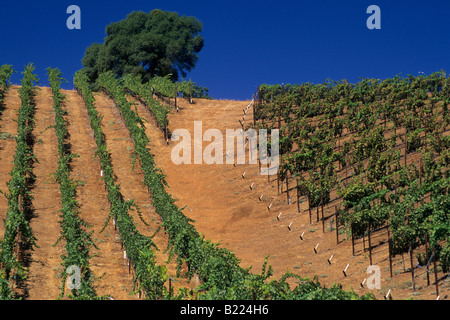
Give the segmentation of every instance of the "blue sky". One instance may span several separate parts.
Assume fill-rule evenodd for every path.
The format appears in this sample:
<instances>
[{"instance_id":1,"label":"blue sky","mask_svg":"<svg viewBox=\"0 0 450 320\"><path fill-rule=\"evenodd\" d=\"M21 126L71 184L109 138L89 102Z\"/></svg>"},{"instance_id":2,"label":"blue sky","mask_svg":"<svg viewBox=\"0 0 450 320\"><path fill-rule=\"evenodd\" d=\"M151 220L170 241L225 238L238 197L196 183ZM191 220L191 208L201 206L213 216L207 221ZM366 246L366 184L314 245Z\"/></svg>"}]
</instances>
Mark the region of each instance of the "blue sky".
<instances>
[{"instance_id":1,"label":"blue sky","mask_svg":"<svg viewBox=\"0 0 450 320\"><path fill-rule=\"evenodd\" d=\"M75 71L82 68L81 61L86 48L94 42L102 42L106 25L125 18L127 14L135 10L150 11L156 8L198 18L204 25L203 35L205 44L196 67L187 77L210 89L210 94L216 99L250 99L260 83L298 83L307 82L320 83L328 79L356 82L360 77L385 78L397 75L417 75L419 71L427 74L442 70L450 73L450 1L359 0L271 1L239 0L218 1L214 0L184 1L174 0L152 1L86 1L82 0L10 1L3 0L0 13L0 27L2 31L0 51L0 64L11 64L19 73L14 75L13 82L20 83L20 73L28 62L34 62L42 85L48 85L45 69L49 66L60 68L68 82L64 88L72 88L72 78ZM66 28L67 7L74 4L81 8L81 30L70 30ZM373 4L381 8L381 30L369 30L366 26L366 21L370 15L366 13L367 7Z\"/></svg>"}]
</instances>

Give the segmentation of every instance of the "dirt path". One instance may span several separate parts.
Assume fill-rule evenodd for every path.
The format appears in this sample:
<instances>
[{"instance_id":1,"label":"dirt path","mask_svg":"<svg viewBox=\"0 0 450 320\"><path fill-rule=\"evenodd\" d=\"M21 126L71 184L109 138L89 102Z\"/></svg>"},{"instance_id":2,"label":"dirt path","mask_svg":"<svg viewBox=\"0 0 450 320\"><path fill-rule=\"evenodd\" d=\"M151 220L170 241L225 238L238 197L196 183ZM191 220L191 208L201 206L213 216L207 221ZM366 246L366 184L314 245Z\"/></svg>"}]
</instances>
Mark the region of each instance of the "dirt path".
<instances>
[{"instance_id":1,"label":"dirt path","mask_svg":"<svg viewBox=\"0 0 450 320\"><path fill-rule=\"evenodd\" d=\"M54 246L60 236L59 211L61 204L59 186L51 175L56 172L58 158L56 133L54 128L48 128L55 124L54 115L52 107L53 102L50 88L43 87L39 89L36 99L36 125L34 129L35 140L34 151L39 163L35 163L33 171L36 176L35 188L33 190L33 204L35 211L30 224L36 238L38 247L29 253L31 259L27 283L28 296L26 298L32 300L53 300L58 298L62 282L60 276L62 269L60 255L64 253L64 240Z\"/></svg>"},{"instance_id":2,"label":"dirt path","mask_svg":"<svg viewBox=\"0 0 450 320\"><path fill-rule=\"evenodd\" d=\"M124 123L117 107L115 107L113 101L104 94L96 95L96 107L98 111L103 116L103 132L106 138L106 143L111 154L111 159L114 172L117 178L116 182L120 185L122 194L126 200L133 199L140 209L144 221L150 225L145 225L138 216L136 211L130 212L138 229L143 235L152 236L161 224L161 219L152 206L150 193L143 184L143 174L138 160L136 162L133 169L131 156L134 151L134 146L133 142L129 137L129 132ZM165 265L168 269L168 273L172 280L172 284L174 288L183 287L191 288L198 284L195 280L188 283L185 279L176 277L176 266L175 259L170 263L166 265L169 255L165 253L168 243L168 235L161 230L152 238L159 249L156 253L156 260L158 264Z\"/></svg>"},{"instance_id":3,"label":"dirt path","mask_svg":"<svg viewBox=\"0 0 450 320\"><path fill-rule=\"evenodd\" d=\"M72 160L72 178L82 182L77 189L77 199L80 205L81 218L93 227L88 231L93 231L92 239L99 249L91 248L91 255L96 255L90 260L91 270L95 275L94 288L99 296L110 296L116 300L137 299L137 295L131 295L133 282L126 261L123 257L123 253L118 233L114 229L111 223L101 232L109 213L110 206L104 184L101 178L101 169L99 159L95 157L96 145L89 121L89 117L82 98L76 91L61 90L68 100L65 107L68 112L66 118L69 123L68 129L70 136L69 140L72 153L81 156Z\"/></svg>"}]
</instances>

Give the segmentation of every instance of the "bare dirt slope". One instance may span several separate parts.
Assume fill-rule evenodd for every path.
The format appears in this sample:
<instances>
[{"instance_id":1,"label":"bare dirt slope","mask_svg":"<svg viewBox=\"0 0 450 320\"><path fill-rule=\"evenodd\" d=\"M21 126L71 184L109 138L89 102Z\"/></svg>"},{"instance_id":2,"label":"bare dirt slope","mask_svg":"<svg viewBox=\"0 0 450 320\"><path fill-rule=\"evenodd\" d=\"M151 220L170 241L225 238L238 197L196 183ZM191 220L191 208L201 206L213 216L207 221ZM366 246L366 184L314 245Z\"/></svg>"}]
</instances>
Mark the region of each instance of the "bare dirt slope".
<instances>
[{"instance_id":1,"label":"bare dirt slope","mask_svg":"<svg viewBox=\"0 0 450 320\"><path fill-rule=\"evenodd\" d=\"M91 253L94 257L90 260L91 269L95 276L94 288L99 296L110 296L117 300L137 299L137 294L131 295L133 287L132 276L129 272L127 261L124 257L119 235L110 222L102 232L109 213L110 207L104 182L101 178L101 169L99 161L95 154L96 148L93 132L90 126L89 117L82 98L76 91L62 90L63 94L67 96L67 102L65 107L68 112L66 119L69 123L68 130L70 134L69 141L71 145L71 152L80 156L72 160L72 178L81 182L77 189L77 198L80 204L81 218L90 225L93 232L92 238L98 249L93 248Z\"/></svg>"},{"instance_id":2,"label":"bare dirt slope","mask_svg":"<svg viewBox=\"0 0 450 320\"><path fill-rule=\"evenodd\" d=\"M146 236L151 237L158 248L156 252L156 262L160 265L165 265L168 269L168 274L171 279L171 283L176 290L179 287L193 288L197 284L195 280L189 282L183 278L177 277L176 272L176 260L174 259L168 263L169 256L166 250L168 246L168 235L164 233L161 228L155 235L155 233L162 222L152 205L151 194L144 185L143 175L138 159L134 164L133 168L132 157L134 150L134 144L129 135L129 132L121 116L118 108L111 99L101 92L96 97L96 109L103 117L102 122L103 126L102 130L105 135L106 143L110 152L112 164L116 178L116 183L120 185L121 192L126 200L133 199L140 211L143 218L139 217L137 210L128 212L132 217L140 233Z\"/></svg>"},{"instance_id":3,"label":"bare dirt slope","mask_svg":"<svg viewBox=\"0 0 450 320\"><path fill-rule=\"evenodd\" d=\"M368 290L367 285L361 286L362 282L371 275L366 273L369 265L368 241L356 240L355 256L352 255L352 247L345 230L340 229L337 245L334 215L334 207L338 202L334 201L324 208L325 224L316 220L316 213L314 209L310 225L306 198L300 198L300 213L297 213L296 192L293 188L295 180L291 180L290 190L291 204L287 201L286 186L282 186L284 192L278 195L276 176L269 177L260 175L258 164L249 164L248 157L245 165L219 164L174 164L171 158L172 149L178 142L173 141L166 145L159 130L155 129L149 113L141 106L138 110L142 116L150 121L147 132L151 138L150 147L155 156L156 162L166 175L169 186L168 191L177 199L179 207L187 206L184 213L195 221L195 227L209 239L233 251L242 261L242 266L247 267L252 266L254 272L259 272L266 256L270 256L269 262L273 267L277 278L289 270L304 277L317 277L322 284L330 287L334 283L341 283L345 289L354 289L359 295L371 291L378 299L382 299L390 289L393 299L402 299L412 297L416 299L435 299L434 274L430 274L431 285L427 286L425 269L417 268L415 276L416 294L412 289L409 257L396 256L393 260L393 278L390 277L386 228L376 232L372 237L372 263L381 267L381 290ZM174 111L170 119L170 132L179 129L187 129L194 138L194 121L202 121L203 133L208 129L219 129L225 138L226 129L240 129L239 120L243 121L243 110L251 101L227 101L196 100L192 106L184 100L180 102L181 110L178 114ZM442 271L439 275L441 299L448 294L448 282L444 281ZM245 125L252 120L252 107L246 115ZM212 142L204 141L202 146L203 150ZM331 199L338 198L335 192ZM227 151L224 146L224 158ZM331 264L327 261L331 257ZM346 275L342 272L346 268Z\"/></svg>"},{"instance_id":4,"label":"bare dirt slope","mask_svg":"<svg viewBox=\"0 0 450 320\"><path fill-rule=\"evenodd\" d=\"M35 137L34 152L39 162L34 165L33 171L36 176L35 186L32 192L34 198L33 202L34 212L30 224L37 241L37 247L31 252L27 252L30 258L27 286L24 293L25 298L33 300L53 300L58 298L62 281L59 275L61 271L61 260L60 255L64 253L63 249L64 243L63 241L54 246L60 236L59 215L58 211L61 207L59 187L52 175L56 172L58 164L57 140L55 130L52 126L55 124L54 114L52 108L53 101L50 88L40 88L36 98L36 124L33 132Z\"/></svg>"}]
</instances>

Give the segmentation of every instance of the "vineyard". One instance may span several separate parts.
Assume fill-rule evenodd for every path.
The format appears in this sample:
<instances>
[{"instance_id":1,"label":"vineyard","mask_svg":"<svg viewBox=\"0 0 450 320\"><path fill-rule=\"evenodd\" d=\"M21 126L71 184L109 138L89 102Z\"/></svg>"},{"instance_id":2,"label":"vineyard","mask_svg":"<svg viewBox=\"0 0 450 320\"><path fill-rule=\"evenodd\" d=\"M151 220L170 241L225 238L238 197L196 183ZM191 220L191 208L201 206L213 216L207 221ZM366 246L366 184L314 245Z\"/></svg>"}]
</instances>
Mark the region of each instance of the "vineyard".
<instances>
[{"instance_id":1,"label":"vineyard","mask_svg":"<svg viewBox=\"0 0 450 320\"><path fill-rule=\"evenodd\" d=\"M281 165L277 175L278 189L285 184L288 202L292 194L296 199L299 214L301 201L306 203L310 224L313 219L321 223L324 232L326 222L334 222L338 243L340 229L351 238L353 255L355 255L354 242L361 238L365 247L367 238L370 263L372 266L372 249L371 236L384 229L388 235L387 244L390 263L389 271L392 278L392 258L397 255L409 254L411 262L412 285L415 292L415 281L414 270L417 265L427 267L427 280L429 285L429 264L434 261L436 292L439 297L437 263L444 274L448 273L450 266L450 222L449 183L450 145L449 126L450 80L443 72L425 76L401 78L397 77L385 80L365 79L353 85L346 82L329 81L319 85L306 84L298 85L261 85L258 89L254 120L248 127L280 130ZM334 214L324 216L325 207L334 207Z\"/></svg>"},{"instance_id":2,"label":"vineyard","mask_svg":"<svg viewBox=\"0 0 450 320\"><path fill-rule=\"evenodd\" d=\"M99 75L94 91L82 69L75 74L73 81L76 90L61 90L64 77L58 69L47 68L50 88L38 87L33 64L25 68L20 86L11 85L9 79L15 71L8 64L0 67L0 182L1 200L0 299L205 299L278 300L407 298L413 296L423 299L445 298L448 290L448 273L450 268L449 131L450 78L441 73L425 76L379 80L367 79L355 84L328 81L324 84L278 85L260 85L253 101L218 101L208 96L208 91L191 81L171 82L168 77L155 77L144 83L141 77L127 75L120 78L110 71ZM258 171L263 164L205 165L174 165L170 158L172 148L171 135L178 127L190 130L196 120L202 120L205 128L276 129L280 130L280 166L276 176L261 176ZM369 290L364 284L367 265L383 265L383 290ZM394 286L395 279L410 281L410 285ZM355 271L354 263L364 270Z\"/></svg>"}]
</instances>

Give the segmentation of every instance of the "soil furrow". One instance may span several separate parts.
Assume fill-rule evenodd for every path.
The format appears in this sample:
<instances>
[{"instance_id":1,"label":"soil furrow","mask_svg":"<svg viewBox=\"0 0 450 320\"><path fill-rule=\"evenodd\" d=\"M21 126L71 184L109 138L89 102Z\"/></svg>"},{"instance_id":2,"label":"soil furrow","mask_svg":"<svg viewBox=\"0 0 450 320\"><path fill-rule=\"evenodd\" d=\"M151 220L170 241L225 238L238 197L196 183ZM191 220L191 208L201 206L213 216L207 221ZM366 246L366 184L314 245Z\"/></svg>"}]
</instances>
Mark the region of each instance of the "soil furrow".
<instances>
[{"instance_id":1,"label":"soil furrow","mask_svg":"<svg viewBox=\"0 0 450 320\"><path fill-rule=\"evenodd\" d=\"M65 106L68 113L65 117L69 124L68 129L70 136L68 140L71 146L71 153L80 156L72 160L72 178L80 181L77 191L77 199L80 206L81 218L93 227L87 231L93 231L92 238L99 250L92 248L91 255L95 255L90 259L91 269L95 276L94 287L98 296L108 295L117 300L137 299L137 295L131 295L133 282L133 276L129 274L127 262L123 257L123 252L118 234L110 222L101 233L109 214L110 205L108 201L105 185L101 177L101 169L99 159L95 156L96 145L89 122L89 117L82 98L76 91L61 90L68 100Z\"/></svg>"},{"instance_id":2,"label":"soil furrow","mask_svg":"<svg viewBox=\"0 0 450 320\"><path fill-rule=\"evenodd\" d=\"M26 298L32 300L52 300L57 299L61 291L62 281L60 275L62 268L60 255L64 253L64 241L57 242L60 236L59 211L61 205L59 185L55 180L53 175L57 169L58 154L57 149L57 140L55 130L52 126L55 124L51 88L44 87L39 89L36 99L36 125L34 129L35 142L34 153L39 162L35 164L33 171L36 176L35 186L33 190L33 206L35 211L30 224L37 241L37 247L28 254L30 260L29 275L27 282L27 293Z\"/></svg>"},{"instance_id":3,"label":"soil furrow","mask_svg":"<svg viewBox=\"0 0 450 320\"><path fill-rule=\"evenodd\" d=\"M10 180L11 176L9 174L13 167L13 162L16 146L17 144L15 138L17 134L17 113L21 103L18 92L19 86L11 86L5 96L3 107L4 109L0 117L0 191L8 193L8 187L6 183ZM8 199L0 193L0 233L3 237L4 229L3 221L6 217L6 213L8 208Z\"/></svg>"},{"instance_id":4,"label":"soil furrow","mask_svg":"<svg viewBox=\"0 0 450 320\"><path fill-rule=\"evenodd\" d=\"M144 221L150 226L143 223L135 210L129 212L137 226L139 232L146 236L153 236L156 231L162 222L159 216L154 210L151 200L151 196L143 183L144 179L142 171L138 159L135 163L133 169L132 159L131 157L134 151L134 145L132 140L129 136L129 132L120 114L119 110L114 104L113 100L109 99L104 93L96 95L96 107L98 111L103 116L103 132L106 138L106 143L111 154L111 159L114 172L117 178L116 182L120 185L122 194L126 200L134 199L140 210ZM170 263L166 264L169 256L164 252L167 248L168 244L168 235L161 230L152 238L159 250L156 253L156 262L160 265L165 265L168 269L168 274L172 279L172 284L174 288L183 287L191 288L199 284L195 279L189 283L184 279L176 277L176 263L175 257Z\"/></svg>"}]
</instances>

